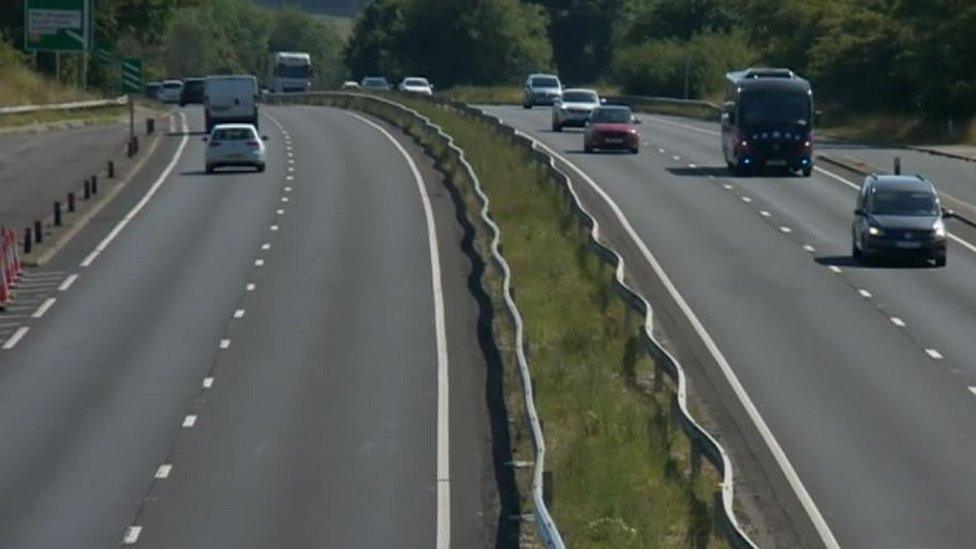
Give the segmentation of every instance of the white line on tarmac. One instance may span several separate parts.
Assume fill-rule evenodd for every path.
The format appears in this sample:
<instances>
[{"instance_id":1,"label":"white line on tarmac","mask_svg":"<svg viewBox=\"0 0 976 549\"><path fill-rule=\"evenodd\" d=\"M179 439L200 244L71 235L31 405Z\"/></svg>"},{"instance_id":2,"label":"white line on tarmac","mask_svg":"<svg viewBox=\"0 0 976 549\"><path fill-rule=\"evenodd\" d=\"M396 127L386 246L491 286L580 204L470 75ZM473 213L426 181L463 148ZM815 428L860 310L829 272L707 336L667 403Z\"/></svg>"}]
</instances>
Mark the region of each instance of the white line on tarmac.
<instances>
[{"instance_id":1,"label":"white line on tarmac","mask_svg":"<svg viewBox=\"0 0 976 549\"><path fill-rule=\"evenodd\" d=\"M133 545L137 543L140 536L142 530L142 526L129 526L126 531L124 535L123 542L124 545Z\"/></svg>"},{"instance_id":2,"label":"white line on tarmac","mask_svg":"<svg viewBox=\"0 0 976 549\"><path fill-rule=\"evenodd\" d=\"M431 265L431 281L434 300L434 319L437 353L437 459L436 468L437 490L436 549L449 549L451 544L450 468L449 419L449 398L448 355L446 335L443 290L435 221L429 197L420 172L414 160L403 146L387 130L368 119L353 113L347 113L381 132L397 149L406 161L412 172L420 194L428 231L428 243Z\"/></svg>"},{"instance_id":3,"label":"white line on tarmac","mask_svg":"<svg viewBox=\"0 0 976 549\"><path fill-rule=\"evenodd\" d=\"M743 196L742 198L741 196L741 200L746 203L751 203L752 201L752 199L751 198L747 196Z\"/></svg>"},{"instance_id":4,"label":"white line on tarmac","mask_svg":"<svg viewBox=\"0 0 976 549\"><path fill-rule=\"evenodd\" d=\"M256 287L257 286L253 283L248 283L246 286L246 291L254 291Z\"/></svg>"},{"instance_id":5,"label":"white line on tarmac","mask_svg":"<svg viewBox=\"0 0 976 549\"><path fill-rule=\"evenodd\" d=\"M890 320L895 326L901 327L905 327L907 325L906 324L901 318L897 317L891 317Z\"/></svg>"},{"instance_id":6,"label":"white line on tarmac","mask_svg":"<svg viewBox=\"0 0 976 549\"><path fill-rule=\"evenodd\" d=\"M861 297L866 298L870 298L873 296L872 295L868 290L864 289L859 289L858 292Z\"/></svg>"},{"instance_id":7,"label":"white line on tarmac","mask_svg":"<svg viewBox=\"0 0 976 549\"><path fill-rule=\"evenodd\" d=\"M968 389L972 394L976 395L976 386L969 386Z\"/></svg>"},{"instance_id":8,"label":"white line on tarmac","mask_svg":"<svg viewBox=\"0 0 976 549\"><path fill-rule=\"evenodd\" d=\"M263 245L262 243L261 249L264 251L270 250L271 246L270 243L264 243Z\"/></svg>"},{"instance_id":9,"label":"white line on tarmac","mask_svg":"<svg viewBox=\"0 0 976 549\"><path fill-rule=\"evenodd\" d=\"M816 250L815 249L812 245L806 244L802 246L804 250L810 253L815 253Z\"/></svg>"},{"instance_id":10,"label":"white line on tarmac","mask_svg":"<svg viewBox=\"0 0 976 549\"><path fill-rule=\"evenodd\" d=\"M277 231L279 230L279 226L276 224L272 225L270 227L271 232L272 231Z\"/></svg>"},{"instance_id":11,"label":"white line on tarmac","mask_svg":"<svg viewBox=\"0 0 976 549\"><path fill-rule=\"evenodd\" d=\"M931 358L935 360L942 360L944 357L938 350L929 348L930 349L925 349L926 354Z\"/></svg>"},{"instance_id":12,"label":"white line on tarmac","mask_svg":"<svg viewBox=\"0 0 976 549\"><path fill-rule=\"evenodd\" d=\"M276 214L279 215L284 215L285 211L284 209L278 209L277 211L276 209Z\"/></svg>"},{"instance_id":13,"label":"white line on tarmac","mask_svg":"<svg viewBox=\"0 0 976 549\"><path fill-rule=\"evenodd\" d=\"M206 389L210 389L213 385L214 379L213 377L205 377L203 380L202 384L202 388Z\"/></svg>"},{"instance_id":14,"label":"white line on tarmac","mask_svg":"<svg viewBox=\"0 0 976 549\"><path fill-rule=\"evenodd\" d=\"M788 234L792 233L792 229L790 227L786 226L782 226L778 229L782 232L786 234Z\"/></svg>"},{"instance_id":15,"label":"white line on tarmac","mask_svg":"<svg viewBox=\"0 0 976 549\"><path fill-rule=\"evenodd\" d=\"M264 259L257 259L253 262L256 267L260 267L264 265L265 263Z\"/></svg>"},{"instance_id":16,"label":"white line on tarmac","mask_svg":"<svg viewBox=\"0 0 976 549\"><path fill-rule=\"evenodd\" d=\"M10 350L14 348L19 342L28 332L29 328L25 326L21 326L2 346L2 350Z\"/></svg>"},{"instance_id":17,"label":"white line on tarmac","mask_svg":"<svg viewBox=\"0 0 976 549\"><path fill-rule=\"evenodd\" d=\"M769 218L770 216L771 218L771 213L768 211L764 210L760 210L759 212L761 216Z\"/></svg>"},{"instance_id":18,"label":"white line on tarmac","mask_svg":"<svg viewBox=\"0 0 976 549\"><path fill-rule=\"evenodd\" d=\"M220 340L219 344L219 348L223 350L227 349L230 347L231 341L229 338L224 338Z\"/></svg>"},{"instance_id":19,"label":"white line on tarmac","mask_svg":"<svg viewBox=\"0 0 976 549\"><path fill-rule=\"evenodd\" d=\"M172 464L166 463L159 466L154 476L157 479L167 479L172 469Z\"/></svg>"},{"instance_id":20,"label":"white line on tarmac","mask_svg":"<svg viewBox=\"0 0 976 549\"><path fill-rule=\"evenodd\" d=\"M245 316L245 309L237 309L233 315L235 319L239 319Z\"/></svg>"},{"instance_id":21,"label":"white line on tarmac","mask_svg":"<svg viewBox=\"0 0 976 549\"><path fill-rule=\"evenodd\" d=\"M829 265L829 270L833 272L835 274L841 274L842 272L841 268L837 266L833 265L831 265L830 267Z\"/></svg>"},{"instance_id":22,"label":"white line on tarmac","mask_svg":"<svg viewBox=\"0 0 976 549\"><path fill-rule=\"evenodd\" d=\"M67 291L74 283L77 279L79 275L77 274L72 274L65 279L58 288L59 291Z\"/></svg>"},{"instance_id":23,"label":"white line on tarmac","mask_svg":"<svg viewBox=\"0 0 976 549\"><path fill-rule=\"evenodd\" d=\"M195 424L197 420L197 416L192 414L186 415L182 424L182 428L192 428Z\"/></svg>"},{"instance_id":24,"label":"white line on tarmac","mask_svg":"<svg viewBox=\"0 0 976 549\"><path fill-rule=\"evenodd\" d=\"M56 298L49 298L43 302L31 316L31 318L41 318L56 301Z\"/></svg>"},{"instance_id":25,"label":"white line on tarmac","mask_svg":"<svg viewBox=\"0 0 976 549\"><path fill-rule=\"evenodd\" d=\"M188 141L188 135L185 115L180 113L183 135L173 157L156 180L144 195L126 215L81 263L81 267L89 267L97 256L102 253L137 214L142 210L163 184L177 164Z\"/></svg>"}]
</instances>

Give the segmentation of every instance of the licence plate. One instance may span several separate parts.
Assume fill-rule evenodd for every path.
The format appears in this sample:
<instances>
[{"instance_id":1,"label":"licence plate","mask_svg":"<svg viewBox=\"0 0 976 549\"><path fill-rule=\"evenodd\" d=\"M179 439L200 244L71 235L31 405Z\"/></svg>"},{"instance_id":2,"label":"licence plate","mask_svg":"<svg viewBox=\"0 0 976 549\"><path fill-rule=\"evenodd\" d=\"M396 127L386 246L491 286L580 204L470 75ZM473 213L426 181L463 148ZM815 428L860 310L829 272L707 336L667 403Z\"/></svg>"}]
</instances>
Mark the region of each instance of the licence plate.
<instances>
[{"instance_id":1,"label":"licence plate","mask_svg":"<svg viewBox=\"0 0 976 549\"><path fill-rule=\"evenodd\" d=\"M623 139L619 138L608 138L607 140L606 138L606 143L611 144L619 144L623 143Z\"/></svg>"},{"instance_id":2,"label":"licence plate","mask_svg":"<svg viewBox=\"0 0 976 549\"><path fill-rule=\"evenodd\" d=\"M787 165L787 164L786 160L768 160L766 163L767 166L773 166L782 167Z\"/></svg>"},{"instance_id":3,"label":"licence plate","mask_svg":"<svg viewBox=\"0 0 976 549\"><path fill-rule=\"evenodd\" d=\"M912 241L913 242L897 242L896 245L897 248L906 249L916 249L921 247L921 243Z\"/></svg>"}]
</instances>

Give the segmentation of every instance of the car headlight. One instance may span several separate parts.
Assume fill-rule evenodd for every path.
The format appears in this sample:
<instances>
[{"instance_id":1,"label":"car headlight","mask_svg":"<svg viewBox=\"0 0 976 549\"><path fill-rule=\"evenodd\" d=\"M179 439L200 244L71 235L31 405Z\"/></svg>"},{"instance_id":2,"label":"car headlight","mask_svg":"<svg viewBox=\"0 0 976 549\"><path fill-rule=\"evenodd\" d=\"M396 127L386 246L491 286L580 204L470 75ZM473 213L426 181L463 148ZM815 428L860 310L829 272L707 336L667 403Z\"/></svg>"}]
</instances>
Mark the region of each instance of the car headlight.
<instances>
[{"instance_id":1,"label":"car headlight","mask_svg":"<svg viewBox=\"0 0 976 549\"><path fill-rule=\"evenodd\" d=\"M883 229L882 229L878 227L872 226L868 228L868 233L873 236L882 236L884 233Z\"/></svg>"},{"instance_id":2,"label":"car headlight","mask_svg":"<svg viewBox=\"0 0 976 549\"><path fill-rule=\"evenodd\" d=\"M933 226L934 233L938 237L945 237L946 233L944 221L940 219L935 222Z\"/></svg>"}]
</instances>

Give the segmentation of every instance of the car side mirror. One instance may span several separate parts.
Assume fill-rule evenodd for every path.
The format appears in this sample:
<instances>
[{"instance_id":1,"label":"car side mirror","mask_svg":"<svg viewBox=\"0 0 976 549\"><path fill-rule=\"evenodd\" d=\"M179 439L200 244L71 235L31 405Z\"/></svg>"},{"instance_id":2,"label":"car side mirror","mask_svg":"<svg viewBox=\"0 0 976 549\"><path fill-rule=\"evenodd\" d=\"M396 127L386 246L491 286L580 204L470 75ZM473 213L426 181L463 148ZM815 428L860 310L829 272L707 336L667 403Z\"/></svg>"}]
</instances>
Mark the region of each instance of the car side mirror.
<instances>
[{"instance_id":1,"label":"car side mirror","mask_svg":"<svg viewBox=\"0 0 976 549\"><path fill-rule=\"evenodd\" d=\"M200 139L204 142L207 142L208 141L208 137L207 136L205 136Z\"/></svg>"},{"instance_id":2,"label":"car side mirror","mask_svg":"<svg viewBox=\"0 0 976 549\"><path fill-rule=\"evenodd\" d=\"M642 124L642 120L640 118L636 117L633 118L633 123L638 125Z\"/></svg>"},{"instance_id":3,"label":"car side mirror","mask_svg":"<svg viewBox=\"0 0 976 549\"><path fill-rule=\"evenodd\" d=\"M261 138L262 141L268 141L269 139L270 138L266 135L262 135Z\"/></svg>"},{"instance_id":4,"label":"car side mirror","mask_svg":"<svg viewBox=\"0 0 976 549\"><path fill-rule=\"evenodd\" d=\"M949 219L950 218L955 218L956 214L954 210L948 209L943 208L942 213L943 218Z\"/></svg>"},{"instance_id":5,"label":"car side mirror","mask_svg":"<svg viewBox=\"0 0 976 549\"><path fill-rule=\"evenodd\" d=\"M605 98L600 98L599 102L601 103L599 104L605 104L607 103L607 99Z\"/></svg>"},{"instance_id":6,"label":"car side mirror","mask_svg":"<svg viewBox=\"0 0 976 549\"><path fill-rule=\"evenodd\" d=\"M860 217L862 217L866 215L865 211L860 208L858 208L854 210L854 215Z\"/></svg>"}]
</instances>

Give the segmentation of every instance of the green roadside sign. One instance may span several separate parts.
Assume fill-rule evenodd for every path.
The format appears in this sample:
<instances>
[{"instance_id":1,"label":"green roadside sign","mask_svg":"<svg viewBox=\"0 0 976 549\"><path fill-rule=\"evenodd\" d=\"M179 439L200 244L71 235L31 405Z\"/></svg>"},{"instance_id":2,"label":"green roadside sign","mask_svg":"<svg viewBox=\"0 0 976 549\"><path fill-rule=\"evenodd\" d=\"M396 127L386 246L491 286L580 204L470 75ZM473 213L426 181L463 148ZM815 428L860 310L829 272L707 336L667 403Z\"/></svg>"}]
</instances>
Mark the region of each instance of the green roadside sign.
<instances>
[{"instance_id":1,"label":"green roadside sign","mask_svg":"<svg viewBox=\"0 0 976 549\"><path fill-rule=\"evenodd\" d=\"M90 50L91 38L91 0L25 0L24 12L25 51L85 52Z\"/></svg>"},{"instance_id":2,"label":"green roadside sign","mask_svg":"<svg viewBox=\"0 0 976 549\"><path fill-rule=\"evenodd\" d=\"M122 89L123 93L137 93L143 91L142 74L142 63L140 59L127 58L122 60L121 65L121 75Z\"/></svg>"}]
</instances>

